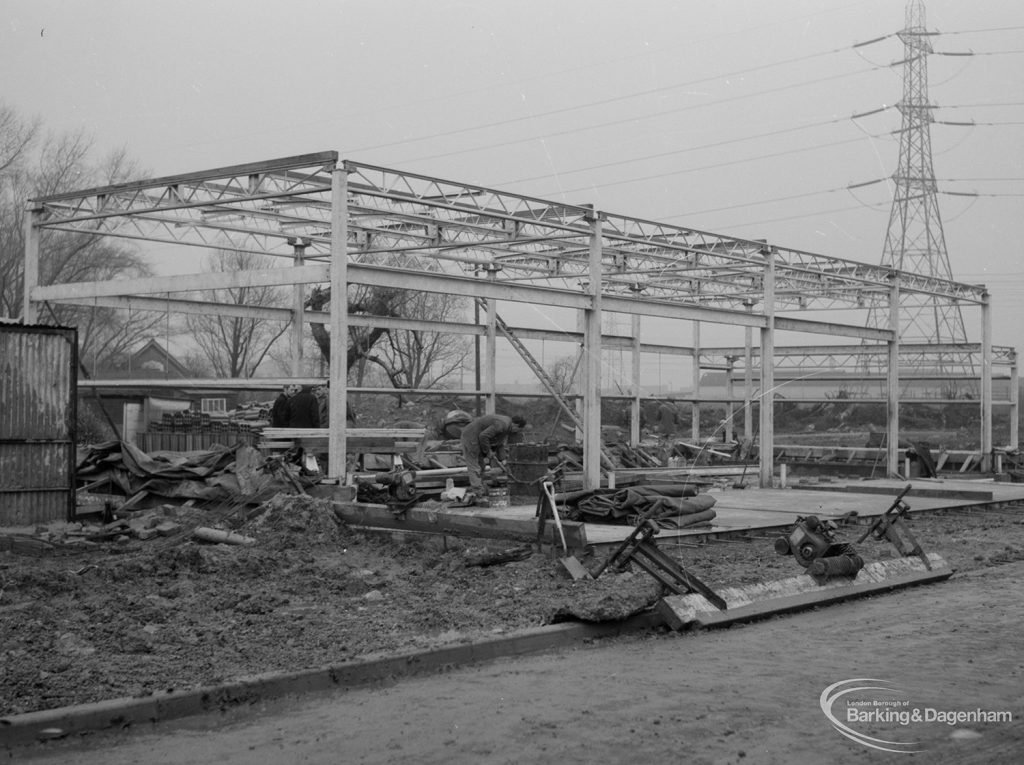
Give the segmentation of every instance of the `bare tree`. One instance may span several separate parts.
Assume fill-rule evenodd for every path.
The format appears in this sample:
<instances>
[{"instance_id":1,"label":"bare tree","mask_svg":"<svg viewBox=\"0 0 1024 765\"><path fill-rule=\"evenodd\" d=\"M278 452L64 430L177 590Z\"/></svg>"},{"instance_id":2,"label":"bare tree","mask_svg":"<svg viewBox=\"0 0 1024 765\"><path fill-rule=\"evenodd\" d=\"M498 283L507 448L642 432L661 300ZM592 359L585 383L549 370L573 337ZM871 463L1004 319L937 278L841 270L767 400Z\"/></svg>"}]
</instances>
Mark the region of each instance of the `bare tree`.
<instances>
[{"instance_id":1,"label":"bare tree","mask_svg":"<svg viewBox=\"0 0 1024 765\"><path fill-rule=\"evenodd\" d=\"M93 162L93 141L81 132L41 137L37 123L20 120L13 111L0 105L0 315L19 316L22 310L24 283L24 226L25 204L28 199L67 191L74 188L123 182L138 174L137 168L123 150ZM144 276L152 273L137 251L118 241L84 233L44 230L40 238L39 283L97 281ZM47 304L40 313L39 321L78 328L80 358L87 370L111 365L141 341L165 329L165 317L149 312L135 312L107 307Z\"/></svg>"},{"instance_id":2,"label":"bare tree","mask_svg":"<svg viewBox=\"0 0 1024 765\"><path fill-rule=\"evenodd\" d=\"M24 206L22 192L26 185L26 168L30 160L31 149L38 139L39 122L25 120L6 104L0 103L0 316L19 316L21 308L21 293L23 262L23 240L22 227Z\"/></svg>"},{"instance_id":3,"label":"bare tree","mask_svg":"<svg viewBox=\"0 0 1024 765\"><path fill-rule=\"evenodd\" d=\"M465 339L446 333L423 330L400 330L388 332L385 342L377 345L377 352L367 354L367 360L377 365L385 372L393 387L413 389L435 387L462 369L470 346ZM438 321L454 321L462 317L466 301L447 295L417 292L410 294L403 304L404 315L408 318Z\"/></svg>"},{"instance_id":4,"label":"bare tree","mask_svg":"<svg viewBox=\"0 0 1024 765\"><path fill-rule=\"evenodd\" d=\"M403 309L408 293L402 290L389 288L372 288L353 284L349 289L349 313L383 317L398 317L403 315ZM378 341L387 335L388 330L380 325L372 327L350 327L347 348L346 369L350 372L366 359ZM323 323L310 323L312 335L326 363L330 364L330 332ZM306 307L315 311L320 311L331 302L331 288L315 287L306 300Z\"/></svg>"},{"instance_id":5,"label":"bare tree","mask_svg":"<svg viewBox=\"0 0 1024 765\"><path fill-rule=\"evenodd\" d=\"M420 330L390 330L380 325L367 327L350 327L347 348L346 368L350 379L357 385L361 385L367 374L367 364L372 364L382 371L393 387L400 389L431 387L445 380L461 368L468 350L468 344L462 339L449 334ZM348 313L377 317L395 317L442 321L452 321L462 318L466 301L451 295L432 294L410 290L349 285ZM330 361L330 332L322 323L311 323L312 334L325 360ZM330 288L315 288L307 300L307 308L321 311L330 301ZM410 258L404 254L385 257L383 265L392 265L399 261L408 266ZM425 271L432 265L424 261L421 265Z\"/></svg>"},{"instance_id":6,"label":"bare tree","mask_svg":"<svg viewBox=\"0 0 1024 765\"><path fill-rule=\"evenodd\" d=\"M206 378L213 377L213 370L212 366L203 354L194 350L189 350L179 357L179 361L191 377L198 378Z\"/></svg>"},{"instance_id":7,"label":"bare tree","mask_svg":"<svg viewBox=\"0 0 1024 765\"><path fill-rule=\"evenodd\" d=\"M0 181L18 172L39 132L39 120L26 120L19 116L15 110L0 101Z\"/></svg>"},{"instance_id":8,"label":"bare tree","mask_svg":"<svg viewBox=\"0 0 1024 765\"><path fill-rule=\"evenodd\" d=\"M580 354L573 356L563 356L553 361L548 367L546 371L557 392L563 395L571 394L576 386L576 380L581 358Z\"/></svg>"},{"instance_id":9,"label":"bare tree","mask_svg":"<svg viewBox=\"0 0 1024 765\"><path fill-rule=\"evenodd\" d=\"M275 342L288 328L288 323L258 318L231 317L219 315L188 315L185 322L194 341L217 375L223 377L251 377L267 355ZM284 296L280 289L272 286L235 287L204 292L205 299L221 304L256 307L269 307L283 304ZM264 256L233 249L222 248L215 251L208 260L208 270L212 272L231 272L271 267L270 259Z\"/></svg>"}]
</instances>

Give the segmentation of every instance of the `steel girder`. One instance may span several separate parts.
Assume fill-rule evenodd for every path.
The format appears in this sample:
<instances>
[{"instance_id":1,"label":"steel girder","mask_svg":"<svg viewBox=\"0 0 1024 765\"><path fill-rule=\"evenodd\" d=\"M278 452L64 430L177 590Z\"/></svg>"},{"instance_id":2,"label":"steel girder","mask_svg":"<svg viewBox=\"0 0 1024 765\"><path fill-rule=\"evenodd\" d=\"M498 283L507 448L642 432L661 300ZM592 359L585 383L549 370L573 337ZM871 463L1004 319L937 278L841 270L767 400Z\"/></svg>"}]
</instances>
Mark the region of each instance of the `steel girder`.
<instances>
[{"instance_id":1,"label":"steel girder","mask_svg":"<svg viewBox=\"0 0 1024 765\"><path fill-rule=\"evenodd\" d=\"M870 363L875 359L883 369L888 350L885 345L858 344L787 347L776 347L774 366L781 370L808 370L854 368L865 369L865 359ZM931 345L900 345L900 368L919 370L947 368L946 362L950 356L963 356L972 364L981 364L983 350L979 343ZM732 368L742 370L746 350L742 347L700 348L699 361L701 368L712 369ZM993 346L991 363L995 366L1014 367L1018 358L1014 347ZM759 348L755 346L750 350L754 369L759 365Z\"/></svg>"},{"instance_id":2,"label":"steel girder","mask_svg":"<svg viewBox=\"0 0 1024 765\"><path fill-rule=\"evenodd\" d=\"M776 310L878 307L887 303L893 278L898 279L901 293L938 297L954 304L982 302L983 288L736 238L564 204L345 160L347 179L348 250L351 262L417 271L430 270L462 275L487 271L495 280L580 292L590 281L589 251L593 219L601 218L602 271L600 277L604 295L657 302L737 309L750 306L764 312L763 276L768 258L774 265ZM68 193L32 200L39 228L213 248L226 247L292 259L299 242L306 262L326 260L330 255L331 171L339 160L336 151L320 153Z\"/></svg>"}]
</instances>

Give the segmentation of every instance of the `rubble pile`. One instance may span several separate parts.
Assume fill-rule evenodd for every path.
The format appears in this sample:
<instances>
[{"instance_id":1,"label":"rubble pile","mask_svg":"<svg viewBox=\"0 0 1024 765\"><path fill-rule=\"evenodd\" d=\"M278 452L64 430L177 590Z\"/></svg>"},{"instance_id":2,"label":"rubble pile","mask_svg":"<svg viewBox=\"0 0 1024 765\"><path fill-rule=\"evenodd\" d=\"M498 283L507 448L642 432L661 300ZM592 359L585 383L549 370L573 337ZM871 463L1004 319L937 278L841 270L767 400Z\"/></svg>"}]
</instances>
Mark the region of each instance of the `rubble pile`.
<instances>
[{"instance_id":1,"label":"rubble pile","mask_svg":"<svg viewBox=\"0 0 1024 765\"><path fill-rule=\"evenodd\" d=\"M275 548L287 547L292 549L304 545L342 545L347 532L335 513L329 500L312 498L308 496L296 496L278 494L247 513L248 519L236 529L239 533L253 537L260 544Z\"/></svg>"},{"instance_id":2,"label":"rubble pile","mask_svg":"<svg viewBox=\"0 0 1024 765\"><path fill-rule=\"evenodd\" d=\"M239 502L243 501L257 503L282 491L294 491L294 483L280 471L287 468L281 461L264 459L256 449L240 444L229 446L217 445L209 449L191 452L155 452L148 454L131 443L120 441L111 441L78 448L76 475L84 491L93 492L106 489L129 498L128 502L118 505L125 509L147 496L167 499Z\"/></svg>"}]
</instances>

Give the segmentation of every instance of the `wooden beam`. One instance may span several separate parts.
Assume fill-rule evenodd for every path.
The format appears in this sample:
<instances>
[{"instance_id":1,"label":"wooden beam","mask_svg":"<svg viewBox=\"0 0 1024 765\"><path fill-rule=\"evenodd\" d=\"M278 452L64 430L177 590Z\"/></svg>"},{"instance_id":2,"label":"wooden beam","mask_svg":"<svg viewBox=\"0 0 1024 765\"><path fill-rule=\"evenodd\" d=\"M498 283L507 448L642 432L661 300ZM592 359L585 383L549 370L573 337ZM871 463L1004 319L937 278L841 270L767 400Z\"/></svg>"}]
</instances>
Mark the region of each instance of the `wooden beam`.
<instances>
[{"instance_id":1,"label":"wooden beam","mask_svg":"<svg viewBox=\"0 0 1024 765\"><path fill-rule=\"evenodd\" d=\"M335 515L345 523L356 526L481 538L508 539L535 542L537 537L537 518L527 518L522 519L440 511L411 508L398 517L387 506L355 502L351 503L334 502ZM562 525L569 550L582 552L587 545L584 523L563 520ZM553 542L557 530L549 524Z\"/></svg>"},{"instance_id":2,"label":"wooden beam","mask_svg":"<svg viewBox=\"0 0 1024 765\"><path fill-rule=\"evenodd\" d=\"M962 500L984 502L991 502L994 496L992 491L945 488L924 488L914 487L904 495L910 497L937 498L957 501ZM847 484L833 484L822 483L810 485L795 484L790 489L799 490L829 491L859 494L883 495L891 498L900 492L896 489L882 486L871 486L859 483L853 485ZM946 459L950 454L946 453Z\"/></svg>"}]
</instances>

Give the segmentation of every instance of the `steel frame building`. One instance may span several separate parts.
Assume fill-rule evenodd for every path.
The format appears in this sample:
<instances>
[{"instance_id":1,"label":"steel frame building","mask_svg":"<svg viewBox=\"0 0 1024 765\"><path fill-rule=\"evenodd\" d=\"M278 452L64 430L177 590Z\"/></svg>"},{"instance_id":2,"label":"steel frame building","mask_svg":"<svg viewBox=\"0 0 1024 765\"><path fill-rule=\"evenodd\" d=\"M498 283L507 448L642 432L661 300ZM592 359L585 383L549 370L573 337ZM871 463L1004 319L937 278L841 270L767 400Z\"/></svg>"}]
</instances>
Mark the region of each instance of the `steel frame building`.
<instances>
[{"instance_id":1,"label":"steel frame building","mask_svg":"<svg viewBox=\"0 0 1024 765\"><path fill-rule=\"evenodd\" d=\"M492 412L498 387L495 368L497 301L574 310L585 358L580 396L587 486L600 483L600 360L602 345L632 351L634 379L639 375L639 354L666 351L693 358L695 382L701 369L725 369L744 382L743 402L759 401L760 484L771 484L775 370L856 368L867 355L880 361L887 405L888 469L896 472L901 374L929 368L929 360L958 352L980 371L981 451L991 466L994 365L1006 366L1012 385L1009 406L1013 447L1017 445L1016 351L993 347L989 295L985 288L747 240L340 159L336 151L312 154L71 192L29 200L26 228L24 322L36 322L41 304L50 303L267 318L291 323L293 372L297 375L304 322L317 321L331 326L330 476L345 475L346 341L349 326L371 325L473 334L487 338L481 390ZM208 248L230 248L284 259L282 268L125 279L102 282L39 284L40 237L46 229ZM980 311L981 341L950 348L901 345L897 330L867 327L863 319L824 321L807 317L812 309L842 314L884 309L896 328L901 294L914 294ZM348 314L346 296L349 283L463 296L486 300L486 323L443 323ZM291 308L225 305L193 297L204 290L263 285L292 286L295 300ZM691 325L694 344L668 347L646 343L640 335L645 316ZM700 347L700 326L706 323L744 329L744 345ZM606 311L632 316L633 337L602 337L601 318ZM331 284L330 310L314 313L304 308L304 285ZM781 331L825 336L827 343L782 347L775 339ZM639 384L633 386L631 407L639 414ZM544 338L544 330L523 330L530 337Z\"/></svg>"}]
</instances>

